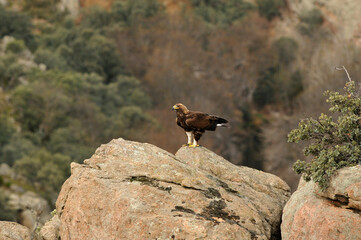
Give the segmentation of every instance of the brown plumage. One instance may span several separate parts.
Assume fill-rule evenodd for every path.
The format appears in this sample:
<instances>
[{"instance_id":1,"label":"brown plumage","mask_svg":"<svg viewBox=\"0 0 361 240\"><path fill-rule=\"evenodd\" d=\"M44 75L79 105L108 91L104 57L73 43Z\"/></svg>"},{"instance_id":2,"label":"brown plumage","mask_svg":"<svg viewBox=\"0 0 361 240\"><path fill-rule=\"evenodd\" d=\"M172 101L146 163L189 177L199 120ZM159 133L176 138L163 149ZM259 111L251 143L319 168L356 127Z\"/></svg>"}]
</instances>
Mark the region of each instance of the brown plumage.
<instances>
[{"instance_id":1,"label":"brown plumage","mask_svg":"<svg viewBox=\"0 0 361 240\"><path fill-rule=\"evenodd\" d=\"M187 107L180 103L174 105L172 109L177 111L176 112L177 117L176 120L177 125L183 128L186 132L188 139L188 144L186 145L193 147L198 146L197 142L201 137L206 130L211 131L215 131L217 127L227 127L226 123L229 123L226 119L200 112L187 110Z\"/></svg>"}]
</instances>

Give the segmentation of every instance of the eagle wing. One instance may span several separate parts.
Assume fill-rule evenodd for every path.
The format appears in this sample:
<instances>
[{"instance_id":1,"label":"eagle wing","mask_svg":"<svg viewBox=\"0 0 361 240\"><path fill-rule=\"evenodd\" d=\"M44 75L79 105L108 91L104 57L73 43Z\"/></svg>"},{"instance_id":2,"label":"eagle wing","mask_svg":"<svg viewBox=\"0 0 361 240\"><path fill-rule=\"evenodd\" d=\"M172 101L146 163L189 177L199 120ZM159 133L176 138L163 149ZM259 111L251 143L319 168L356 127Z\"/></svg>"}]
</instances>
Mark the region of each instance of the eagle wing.
<instances>
[{"instance_id":1,"label":"eagle wing","mask_svg":"<svg viewBox=\"0 0 361 240\"><path fill-rule=\"evenodd\" d=\"M185 122L187 126L191 127L192 128L198 129L200 130L208 128L210 124L210 118L211 116L205 113L199 112L189 112L191 113L187 114Z\"/></svg>"}]
</instances>

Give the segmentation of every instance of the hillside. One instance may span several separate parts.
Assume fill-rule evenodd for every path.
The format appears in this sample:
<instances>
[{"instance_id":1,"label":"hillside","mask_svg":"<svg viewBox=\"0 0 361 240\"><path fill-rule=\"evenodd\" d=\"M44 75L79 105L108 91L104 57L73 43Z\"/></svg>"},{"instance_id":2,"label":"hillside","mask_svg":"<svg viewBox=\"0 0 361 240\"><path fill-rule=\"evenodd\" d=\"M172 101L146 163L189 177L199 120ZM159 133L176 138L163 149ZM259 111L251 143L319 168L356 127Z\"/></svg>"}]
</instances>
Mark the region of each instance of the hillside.
<instances>
[{"instance_id":1,"label":"hillside","mask_svg":"<svg viewBox=\"0 0 361 240\"><path fill-rule=\"evenodd\" d=\"M272 173L282 178L295 190L299 177L292 170L292 164L302 156L301 147L287 143L287 134L303 118L318 115L328 109L323 92L328 89L341 91L346 79L344 72L336 71L335 66L346 66L354 80L361 79L360 50L361 46L360 5L356 0L347 0L341 4L335 0L283 1L279 0L229 1L122 0L112 1L87 0L27 1L13 1L1 0L0 16L4 21L0 28L0 159L14 170L13 179L2 177L0 183L6 191L12 184L25 186L37 192L53 204L64 181L70 174L69 162L80 163L89 157L99 145L118 137L151 143L174 154L186 140L184 132L175 125L175 115L171 108L176 102L183 102L188 108L221 116L229 120L232 128L206 133L199 143L223 156L234 164L248 166Z\"/></svg>"}]
</instances>

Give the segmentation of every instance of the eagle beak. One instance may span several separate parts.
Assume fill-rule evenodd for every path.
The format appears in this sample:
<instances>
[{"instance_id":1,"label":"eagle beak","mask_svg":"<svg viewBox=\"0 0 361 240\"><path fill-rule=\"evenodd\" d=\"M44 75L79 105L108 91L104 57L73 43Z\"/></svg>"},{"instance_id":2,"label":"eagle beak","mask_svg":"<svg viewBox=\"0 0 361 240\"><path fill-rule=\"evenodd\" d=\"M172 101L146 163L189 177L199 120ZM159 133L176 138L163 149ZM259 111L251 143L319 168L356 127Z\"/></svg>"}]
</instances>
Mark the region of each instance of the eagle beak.
<instances>
[{"instance_id":1,"label":"eagle beak","mask_svg":"<svg viewBox=\"0 0 361 240\"><path fill-rule=\"evenodd\" d=\"M172 110L180 109L179 108L179 106L178 108L175 104L172 108Z\"/></svg>"}]
</instances>

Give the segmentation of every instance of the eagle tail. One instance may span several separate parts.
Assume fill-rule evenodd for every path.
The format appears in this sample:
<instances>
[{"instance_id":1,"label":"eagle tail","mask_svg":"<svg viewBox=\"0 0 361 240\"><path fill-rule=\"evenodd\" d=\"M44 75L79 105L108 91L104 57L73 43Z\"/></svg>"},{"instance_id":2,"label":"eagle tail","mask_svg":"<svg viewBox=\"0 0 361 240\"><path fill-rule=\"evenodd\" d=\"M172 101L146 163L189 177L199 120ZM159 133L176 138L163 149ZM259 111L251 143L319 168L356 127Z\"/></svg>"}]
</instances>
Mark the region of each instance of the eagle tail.
<instances>
[{"instance_id":1,"label":"eagle tail","mask_svg":"<svg viewBox=\"0 0 361 240\"><path fill-rule=\"evenodd\" d=\"M227 125L228 121L227 120L223 118L217 117L216 121L217 125L215 126L220 127L230 127Z\"/></svg>"}]
</instances>

